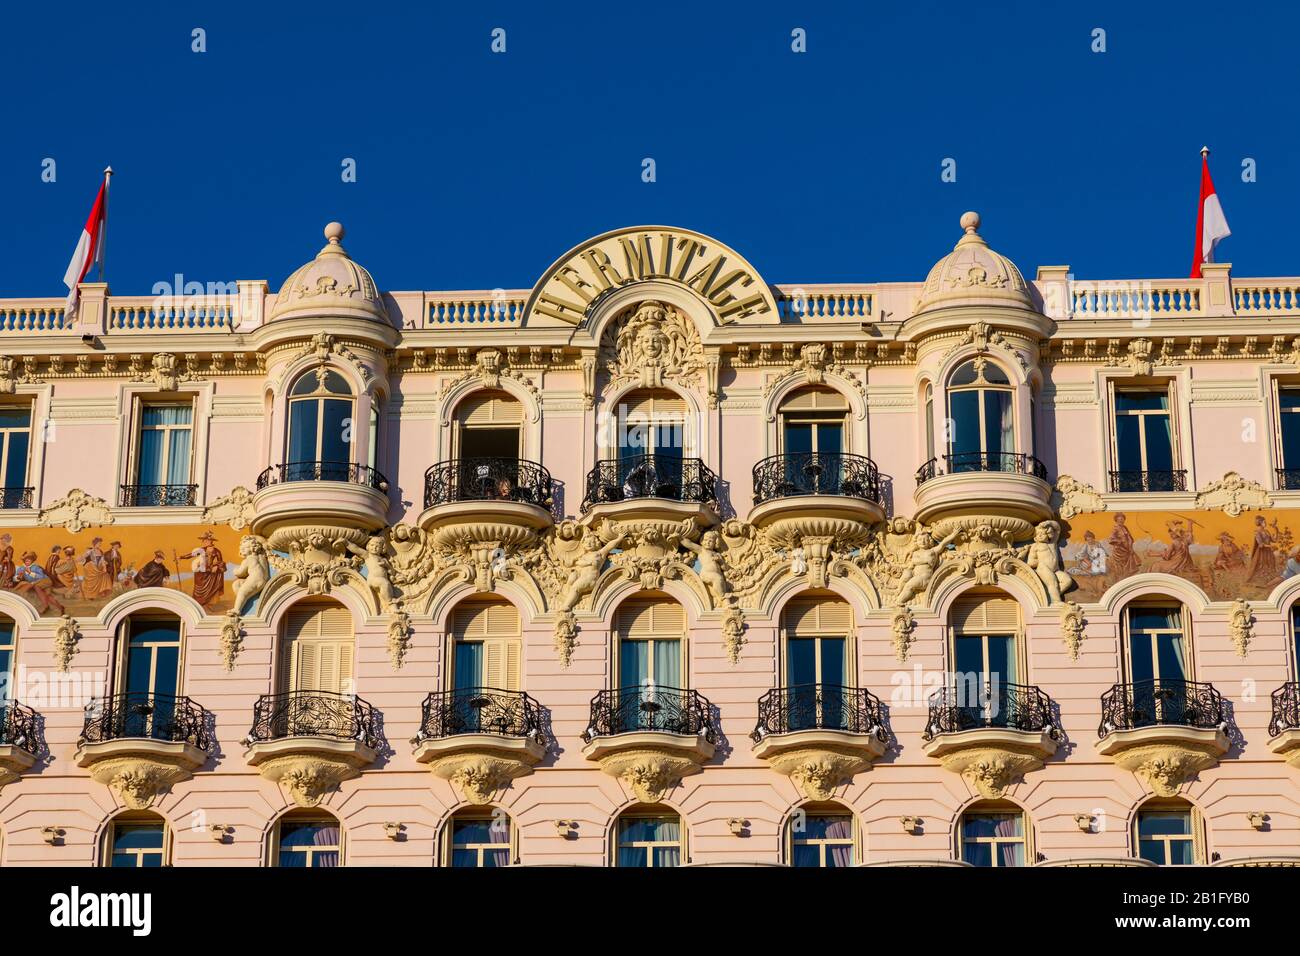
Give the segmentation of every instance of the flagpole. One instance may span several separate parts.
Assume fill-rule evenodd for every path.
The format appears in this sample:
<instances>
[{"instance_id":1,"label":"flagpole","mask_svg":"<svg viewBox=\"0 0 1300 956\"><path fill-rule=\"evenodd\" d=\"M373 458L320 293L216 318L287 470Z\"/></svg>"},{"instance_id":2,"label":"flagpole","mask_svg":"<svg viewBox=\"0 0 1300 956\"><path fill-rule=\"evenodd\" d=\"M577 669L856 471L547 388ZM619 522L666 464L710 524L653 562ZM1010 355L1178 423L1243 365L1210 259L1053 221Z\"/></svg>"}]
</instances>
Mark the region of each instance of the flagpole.
<instances>
[{"instance_id":1,"label":"flagpole","mask_svg":"<svg viewBox=\"0 0 1300 956\"><path fill-rule=\"evenodd\" d=\"M112 166L104 169L104 185L103 224L101 229L99 263L99 278L103 283L105 270L107 219L110 181L113 174Z\"/></svg>"}]
</instances>

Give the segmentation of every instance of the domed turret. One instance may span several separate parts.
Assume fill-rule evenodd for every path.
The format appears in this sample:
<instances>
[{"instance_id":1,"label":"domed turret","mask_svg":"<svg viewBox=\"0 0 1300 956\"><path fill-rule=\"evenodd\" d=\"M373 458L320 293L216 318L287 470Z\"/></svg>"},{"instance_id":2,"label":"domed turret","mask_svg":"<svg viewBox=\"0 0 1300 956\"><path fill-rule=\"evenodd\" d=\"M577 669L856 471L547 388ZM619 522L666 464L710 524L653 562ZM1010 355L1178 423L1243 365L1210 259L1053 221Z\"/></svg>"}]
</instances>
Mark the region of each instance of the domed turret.
<instances>
[{"instance_id":1,"label":"domed turret","mask_svg":"<svg viewBox=\"0 0 1300 956\"><path fill-rule=\"evenodd\" d=\"M294 272L280 289L270 320L306 316L341 316L374 319L388 324L387 311L371 274L349 256L341 244L345 229L339 222L331 222L323 229L327 243L313 259Z\"/></svg>"},{"instance_id":2,"label":"domed turret","mask_svg":"<svg viewBox=\"0 0 1300 956\"><path fill-rule=\"evenodd\" d=\"M951 253L940 259L929 272L914 314L952 306L1014 306L1035 309L1025 280L1013 262L991 249L978 232L981 221L978 212L965 212L960 219L964 234Z\"/></svg>"}]
</instances>

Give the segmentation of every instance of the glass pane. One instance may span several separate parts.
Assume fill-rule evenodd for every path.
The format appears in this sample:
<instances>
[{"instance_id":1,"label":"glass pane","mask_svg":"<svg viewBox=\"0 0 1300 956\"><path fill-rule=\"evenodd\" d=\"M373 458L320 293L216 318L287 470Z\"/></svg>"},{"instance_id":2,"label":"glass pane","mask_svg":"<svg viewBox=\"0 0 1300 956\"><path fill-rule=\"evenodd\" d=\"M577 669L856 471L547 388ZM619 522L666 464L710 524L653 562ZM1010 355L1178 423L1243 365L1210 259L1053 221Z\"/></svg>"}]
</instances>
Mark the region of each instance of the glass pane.
<instances>
[{"instance_id":1,"label":"glass pane","mask_svg":"<svg viewBox=\"0 0 1300 956\"><path fill-rule=\"evenodd\" d=\"M989 674L985 678L991 681L996 677L999 684L1015 683L1015 666L1014 637L1000 635L988 637Z\"/></svg>"},{"instance_id":2,"label":"glass pane","mask_svg":"<svg viewBox=\"0 0 1300 956\"><path fill-rule=\"evenodd\" d=\"M1118 411L1156 411L1168 409L1168 393L1163 391L1137 392L1125 391L1116 393L1116 406Z\"/></svg>"},{"instance_id":3,"label":"glass pane","mask_svg":"<svg viewBox=\"0 0 1300 956\"><path fill-rule=\"evenodd\" d=\"M981 637L975 636L958 636L955 640L955 668L958 676L963 679L967 679L969 675L973 675L974 680L981 681L985 680L983 658L983 641Z\"/></svg>"},{"instance_id":4,"label":"glass pane","mask_svg":"<svg viewBox=\"0 0 1300 956\"><path fill-rule=\"evenodd\" d=\"M1145 840L1140 840L1138 850L1141 858L1157 865L1165 865L1165 860L1164 847L1162 842Z\"/></svg>"},{"instance_id":5,"label":"glass pane","mask_svg":"<svg viewBox=\"0 0 1300 956\"><path fill-rule=\"evenodd\" d=\"M949 400L952 432L950 444L951 454L960 455L980 452L981 430L979 415L979 391L973 390L952 393Z\"/></svg>"},{"instance_id":6,"label":"glass pane","mask_svg":"<svg viewBox=\"0 0 1300 956\"><path fill-rule=\"evenodd\" d=\"M784 437L784 453L791 455L808 453L812 451L812 425L808 423L786 423Z\"/></svg>"},{"instance_id":7,"label":"glass pane","mask_svg":"<svg viewBox=\"0 0 1300 956\"><path fill-rule=\"evenodd\" d=\"M1170 865L1189 866L1193 864L1193 844L1191 840L1177 840L1169 842L1169 855Z\"/></svg>"},{"instance_id":8,"label":"glass pane","mask_svg":"<svg viewBox=\"0 0 1300 956\"><path fill-rule=\"evenodd\" d=\"M950 386L959 386L973 384L976 380L977 376L974 362L967 362L957 369L953 374L949 382Z\"/></svg>"},{"instance_id":9,"label":"glass pane","mask_svg":"<svg viewBox=\"0 0 1300 956\"><path fill-rule=\"evenodd\" d=\"M191 432L187 429L177 429L170 432L170 444L166 484L179 485L189 484L190 479L190 458Z\"/></svg>"},{"instance_id":10,"label":"glass pane","mask_svg":"<svg viewBox=\"0 0 1300 956\"><path fill-rule=\"evenodd\" d=\"M654 849L655 868L670 867L677 867L680 863L680 848L675 847L658 847Z\"/></svg>"},{"instance_id":11,"label":"glass pane","mask_svg":"<svg viewBox=\"0 0 1300 956\"><path fill-rule=\"evenodd\" d=\"M1145 417L1147 466L1147 471L1169 471L1174 469L1172 450L1172 441L1171 424L1168 416L1150 415Z\"/></svg>"},{"instance_id":12,"label":"glass pane","mask_svg":"<svg viewBox=\"0 0 1300 956\"><path fill-rule=\"evenodd\" d=\"M825 685L833 686L846 684L845 675L845 640L841 638L821 638L821 673L819 682Z\"/></svg>"},{"instance_id":13,"label":"glass pane","mask_svg":"<svg viewBox=\"0 0 1300 956\"><path fill-rule=\"evenodd\" d=\"M963 844L963 860L971 865L979 867L987 867L992 866L992 845L988 843L980 843L968 842Z\"/></svg>"},{"instance_id":14,"label":"glass pane","mask_svg":"<svg viewBox=\"0 0 1300 956\"><path fill-rule=\"evenodd\" d=\"M139 825L118 825L114 827L114 835L113 846L114 851L127 850L131 851L152 849L161 850L163 846L163 826L159 824L141 824Z\"/></svg>"},{"instance_id":15,"label":"glass pane","mask_svg":"<svg viewBox=\"0 0 1300 956\"><path fill-rule=\"evenodd\" d=\"M684 431L681 423L661 423L656 426L656 436L654 453L659 456L682 458L684 443Z\"/></svg>"},{"instance_id":16,"label":"glass pane","mask_svg":"<svg viewBox=\"0 0 1300 956\"><path fill-rule=\"evenodd\" d=\"M837 454L842 451L843 443L843 424L826 422L817 424L817 452L827 454Z\"/></svg>"},{"instance_id":17,"label":"glass pane","mask_svg":"<svg viewBox=\"0 0 1300 956\"><path fill-rule=\"evenodd\" d=\"M3 477L5 488L17 488L26 487L29 442L31 435L27 432L12 432L7 435L8 446L5 473Z\"/></svg>"},{"instance_id":18,"label":"glass pane","mask_svg":"<svg viewBox=\"0 0 1300 956\"><path fill-rule=\"evenodd\" d=\"M816 639L804 638L790 638L787 643L787 660L788 682L792 686L817 683L816 656Z\"/></svg>"},{"instance_id":19,"label":"glass pane","mask_svg":"<svg viewBox=\"0 0 1300 956\"><path fill-rule=\"evenodd\" d=\"M984 408L985 452L991 455L1014 452L1014 437L1012 433L1012 394L1005 391L983 390ZM992 467L999 467L999 462L995 460L991 463Z\"/></svg>"},{"instance_id":20,"label":"glass pane","mask_svg":"<svg viewBox=\"0 0 1300 956\"><path fill-rule=\"evenodd\" d=\"M1280 408L1285 409L1300 409L1300 389L1290 388L1282 388L1278 390L1278 403Z\"/></svg>"},{"instance_id":21,"label":"glass pane","mask_svg":"<svg viewBox=\"0 0 1300 956\"><path fill-rule=\"evenodd\" d=\"M178 682L179 660L179 646L172 645L157 648L155 660L154 693L160 695L175 696Z\"/></svg>"},{"instance_id":22,"label":"glass pane","mask_svg":"<svg viewBox=\"0 0 1300 956\"><path fill-rule=\"evenodd\" d=\"M454 689L466 689L484 686L483 668L484 646L481 642L473 641L456 642L454 650Z\"/></svg>"},{"instance_id":23,"label":"glass pane","mask_svg":"<svg viewBox=\"0 0 1300 956\"><path fill-rule=\"evenodd\" d=\"M312 400L293 402L290 407L290 438L287 451L287 462L311 462L316 460L316 436L318 421L319 404Z\"/></svg>"},{"instance_id":24,"label":"glass pane","mask_svg":"<svg viewBox=\"0 0 1300 956\"><path fill-rule=\"evenodd\" d=\"M1143 471L1140 442L1140 419L1133 416L1117 416L1115 424L1116 430L1117 459L1116 470L1123 471Z\"/></svg>"},{"instance_id":25,"label":"glass pane","mask_svg":"<svg viewBox=\"0 0 1300 956\"><path fill-rule=\"evenodd\" d=\"M162 474L162 464L165 432L158 430L146 430L141 433L140 442L139 483L146 485L165 484Z\"/></svg>"},{"instance_id":26,"label":"glass pane","mask_svg":"<svg viewBox=\"0 0 1300 956\"><path fill-rule=\"evenodd\" d=\"M1148 811L1139 815L1139 837L1150 837L1156 835L1190 835L1191 831L1190 814L1184 811L1175 810L1162 812L1154 811Z\"/></svg>"},{"instance_id":27,"label":"glass pane","mask_svg":"<svg viewBox=\"0 0 1300 956\"><path fill-rule=\"evenodd\" d=\"M1300 411L1280 415L1280 422L1282 445L1282 467L1293 470L1300 469ZM1291 394L1300 396L1300 392Z\"/></svg>"},{"instance_id":28,"label":"glass pane","mask_svg":"<svg viewBox=\"0 0 1300 956\"><path fill-rule=\"evenodd\" d=\"M1135 607L1130 610L1130 625L1132 630L1153 630L1176 629L1180 628L1180 614L1178 608L1150 607Z\"/></svg>"},{"instance_id":29,"label":"glass pane","mask_svg":"<svg viewBox=\"0 0 1300 956\"><path fill-rule=\"evenodd\" d=\"M457 849L453 848L451 856L451 866L455 868L478 868L478 851L475 849Z\"/></svg>"},{"instance_id":30,"label":"glass pane","mask_svg":"<svg viewBox=\"0 0 1300 956\"><path fill-rule=\"evenodd\" d=\"M816 868L821 866L820 857L820 848L816 845L808 845L794 844L792 858L792 866L797 867Z\"/></svg>"},{"instance_id":31,"label":"glass pane","mask_svg":"<svg viewBox=\"0 0 1300 956\"><path fill-rule=\"evenodd\" d=\"M0 405L0 428L30 428L31 420L31 406Z\"/></svg>"},{"instance_id":32,"label":"glass pane","mask_svg":"<svg viewBox=\"0 0 1300 956\"><path fill-rule=\"evenodd\" d=\"M1130 677L1133 682L1140 682L1153 680L1155 676L1151 640L1150 636L1144 633L1131 633L1129 640L1130 662Z\"/></svg>"},{"instance_id":33,"label":"glass pane","mask_svg":"<svg viewBox=\"0 0 1300 956\"><path fill-rule=\"evenodd\" d=\"M353 426L352 417L352 402L343 400L331 399L323 402L324 410L322 421L321 446L321 461L325 462L346 463L350 461L350 431ZM344 480L338 478L332 480Z\"/></svg>"},{"instance_id":34,"label":"glass pane","mask_svg":"<svg viewBox=\"0 0 1300 956\"><path fill-rule=\"evenodd\" d=\"M1187 676L1183 651L1181 634L1162 634L1157 637L1159 675L1162 680L1186 680Z\"/></svg>"},{"instance_id":35,"label":"glass pane","mask_svg":"<svg viewBox=\"0 0 1300 956\"><path fill-rule=\"evenodd\" d=\"M491 837L492 823L491 819L472 820L456 821L453 825L452 841L454 845L487 843L494 842Z\"/></svg>"},{"instance_id":36,"label":"glass pane","mask_svg":"<svg viewBox=\"0 0 1300 956\"><path fill-rule=\"evenodd\" d=\"M656 685L676 687L682 686L680 641L668 639L654 641L654 676Z\"/></svg>"},{"instance_id":37,"label":"glass pane","mask_svg":"<svg viewBox=\"0 0 1300 956\"><path fill-rule=\"evenodd\" d=\"M347 395L351 395L351 389L345 379L338 373L331 370L327 372L324 382L324 389L334 394Z\"/></svg>"},{"instance_id":38,"label":"glass pane","mask_svg":"<svg viewBox=\"0 0 1300 956\"><path fill-rule=\"evenodd\" d=\"M482 852L483 868L503 868L509 866L509 852L506 848L497 850L486 850Z\"/></svg>"},{"instance_id":39,"label":"glass pane","mask_svg":"<svg viewBox=\"0 0 1300 956\"><path fill-rule=\"evenodd\" d=\"M126 688L126 693L149 693L152 674L153 652L152 648L144 647L132 647L129 652L128 657Z\"/></svg>"},{"instance_id":40,"label":"glass pane","mask_svg":"<svg viewBox=\"0 0 1300 956\"><path fill-rule=\"evenodd\" d=\"M644 868L648 866L648 852L646 848L638 847L628 847L620 846L617 851L616 858L616 866L627 868Z\"/></svg>"},{"instance_id":41,"label":"glass pane","mask_svg":"<svg viewBox=\"0 0 1300 956\"><path fill-rule=\"evenodd\" d=\"M620 688L633 688L643 686L650 679L650 649L649 642L636 640L622 640L620 644Z\"/></svg>"}]
</instances>

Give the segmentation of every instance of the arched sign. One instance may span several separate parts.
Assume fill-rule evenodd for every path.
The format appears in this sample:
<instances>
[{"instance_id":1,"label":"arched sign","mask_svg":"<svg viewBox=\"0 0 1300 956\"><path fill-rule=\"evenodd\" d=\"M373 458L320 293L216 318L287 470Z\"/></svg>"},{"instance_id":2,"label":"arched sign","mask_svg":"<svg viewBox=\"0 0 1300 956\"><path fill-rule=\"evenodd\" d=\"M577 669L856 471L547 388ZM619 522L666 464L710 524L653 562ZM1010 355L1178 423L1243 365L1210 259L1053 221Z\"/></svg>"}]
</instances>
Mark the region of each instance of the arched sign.
<instances>
[{"instance_id":1,"label":"arched sign","mask_svg":"<svg viewBox=\"0 0 1300 956\"><path fill-rule=\"evenodd\" d=\"M535 313L575 325L581 324L594 302L613 290L638 282L652 280L671 282L694 291L713 308L721 322L727 323L751 316L763 316L770 321L778 321L777 307L769 288L750 264L734 250L706 236L688 230L661 226L640 226L608 232L579 245L557 260L534 286L525 310L525 325Z\"/></svg>"}]
</instances>

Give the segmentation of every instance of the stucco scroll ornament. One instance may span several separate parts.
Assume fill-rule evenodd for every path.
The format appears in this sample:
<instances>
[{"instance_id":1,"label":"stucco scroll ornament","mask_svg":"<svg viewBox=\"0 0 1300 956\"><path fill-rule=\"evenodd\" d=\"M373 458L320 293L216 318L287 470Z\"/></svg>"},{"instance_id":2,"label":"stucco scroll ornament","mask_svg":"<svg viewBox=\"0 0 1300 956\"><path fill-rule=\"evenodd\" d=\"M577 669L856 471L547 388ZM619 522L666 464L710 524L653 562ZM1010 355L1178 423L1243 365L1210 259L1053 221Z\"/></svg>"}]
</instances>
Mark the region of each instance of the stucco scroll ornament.
<instances>
[{"instance_id":1,"label":"stucco scroll ornament","mask_svg":"<svg viewBox=\"0 0 1300 956\"><path fill-rule=\"evenodd\" d=\"M1060 625L1062 638L1073 661L1077 661L1085 634L1085 622L1081 607L1076 601L1065 601L1061 607Z\"/></svg>"},{"instance_id":2,"label":"stucco scroll ornament","mask_svg":"<svg viewBox=\"0 0 1300 956\"><path fill-rule=\"evenodd\" d=\"M767 378L764 389L764 395L768 396L791 379L798 378L809 384L822 384L827 374L833 374L846 381L861 395L866 398L866 386L858 376L844 364L828 357L827 346L823 343L810 343L802 346L800 350L800 357L794 361L786 372ZM864 414L859 414L857 418L862 418Z\"/></svg>"},{"instance_id":3,"label":"stucco scroll ornament","mask_svg":"<svg viewBox=\"0 0 1300 956\"><path fill-rule=\"evenodd\" d=\"M959 350L967 346L973 346L979 353L985 353L994 347L1003 352L1027 372L1029 364L1022 352L1014 347L1004 334L991 328L987 322L981 320L972 324L967 330L944 354L943 361Z\"/></svg>"},{"instance_id":4,"label":"stucco scroll ornament","mask_svg":"<svg viewBox=\"0 0 1300 956\"><path fill-rule=\"evenodd\" d=\"M1068 520L1078 515L1105 511L1107 506L1105 502L1093 486L1067 475L1060 475L1057 480L1055 488L1060 498L1058 512L1061 518Z\"/></svg>"},{"instance_id":5,"label":"stucco scroll ornament","mask_svg":"<svg viewBox=\"0 0 1300 956\"><path fill-rule=\"evenodd\" d=\"M57 670L65 673L70 670L72 659L76 653L80 636L75 618L68 614L63 614L55 631L54 645Z\"/></svg>"},{"instance_id":6,"label":"stucco scroll ornament","mask_svg":"<svg viewBox=\"0 0 1300 956\"><path fill-rule=\"evenodd\" d=\"M1246 658L1253 635L1253 621L1249 601L1239 598L1233 602L1230 619L1230 635L1237 653L1239 657Z\"/></svg>"},{"instance_id":7,"label":"stucco scroll ornament","mask_svg":"<svg viewBox=\"0 0 1300 956\"><path fill-rule=\"evenodd\" d=\"M323 331L317 333L308 341L304 343L297 353L299 357L311 356L319 366L324 366L332 355L337 355L349 364L360 377L363 383L368 386L373 377L373 373L368 365L360 360L357 355L345 346L338 342L334 335ZM288 366L283 366L281 373Z\"/></svg>"},{"instance_id":8,"label":"stucco scroll ornament","mask_svg":"<svg viewBox=\"0 0 1300 956\"><path fill-rule=\"evenodd\" d=\"M403 601L399 598L393 601L389 608L388 637L388 648L391 662L394 669L401 669L410 646L411 620L409 613L404 609Z\"/></svg>"},{"instance_id":9,"label":"stucco scroll ornament","mask_svg":"<svg viewBox=\"0 0 1300 956\"><path fill-rule=\"evenodd\" d=\"M247 535L240 539L239 549L242 561L233 573L234 580L238 582L232 610L237 613L242 611L248 602L259 595L270 579L270 565L264 540L259 536Z\"/></svg>"},{"instance_id":10,"label":"stucco scroll ornament","mask_svg":"<svg viewBox=\"0 0 1300 956\"><path fill-rule=\"evenodd\" d=\"M220 649L223 663L227 672L233 672L235 665L243 640L242 620L237 609L233 608L226 613L222 623L220 639Z\"/></svg>"},{"instance_id":11,"label":"stucco scroll ornament","mask_svg":"<svg viewBox=\"0 0 1300 956\"><path fill-rule=\"evenodd\" d=\"M464 382L476 380L487 388L495 389L500 388L502 377L518 383L535 398L540 398L540 393L535 383L521 372L509 367L507 357L502 351L492 348L478 349L474 356L474 366L460 375L442 380L439 396L444 398L453 390ZM450 424L450 418L443 423Z\"/></svg>"},{"instance_id":12,"label":"stucco scroll ornament","mask_svg":"<svg viewBox=\"0 0 1300 956\"><path fill-rule=\"evenodd\" d=\"M92 496L80 489L74 488L63 498L54 502L39 512L36 523L41 527L61 527L75 534L87 527L113 524L114 518L108 502L103 499Z\"/></svg>"},{"instance_id":13,"label":"stucco scroll ornament","mask_svg":"<svg viewBox=\"0 0 1300 956\"><path fill-rule=\"evenodd\" d=\"M1050 603L1059 603L1062 599L1062 593L1070 590L1076 583L1070 575L1061 569L1061 559L1059 549L1060 526L1056 521L1044 520L1035 527L1033 543L1017 549L1017 557L1025 561L1042 583Z\"/></svg>"},{"instance_id":14,"label":"stucco scroll ornament","mask_svg":"<svg viewBox=\"0 0 1300 956\"><path fill-rule=\"evenodd\" d=\"M229 494L213 501L205 508L201 520L205 524L227 524L232 530L241 531L249 525L255 516L255 509L253 503L253 492L242 486L236 486Z\"/></svg>"},{"instance_id":15,"label":"stucco scroll ornament","mask_svg":"<svg viewBox=\"0 0 1300 956\"><path fill-rule=\"evenodd\" d=\"M612 385L635 383L643 388L662 387L670 380L687 387L697 386L706 365L701 338L693 323L678 311L660 302L651 300L643 302L619 323L608 328L601 338L600 359Z\"/></svg>"},{"instance_id":16,"label":"stucco scroll ornament","mask_svg":"<svg viewBox=\"0 0 1300 956\"><path fill-rule=\"evenodd\" d=\"M915 623L914 617L909 607L902 605L895 608L891 622L891 627L896 658L900 662L906 661L910 647L914 641Z\"/></svg>"},{"instance_id":17,"label":"stucco scroll ornament","mask_svg":"<svg viewBox=\"0 0 1300 956\"><path fill-rule=\"evenodd\" d=\"M721 620L723 641L729 660L733 665L738 663L742 649L747 642L744 636L745 619L742 610L733 604L726 609Z\"/></svg>"},{"instance_id":18,"label":"stucco scroll ornament","mask_svg":"<svg viewBox=\"0 0 1300 956\"><path fill-rule=\"evenodd\" d=\"M567 668L571 663L573 653L577 645L577 628L575 615L570 611L558 613L554 627L553 645L563 667Z\"/></svg>"},{"instance_id":19,"label":"stucco scroll ornament","mask_svg":"<svg viewBox=\"0 0 1300 956\"><path fill-rule=\"evenodd\" d=\"M1232 517L1236 517L1248 510L1269 508L1274 504L1266 489L1257 482L1246 479L1234 471L1229 471L1220 479L1209 484L1196 495L1196 507L1201 510L1220 510Z\"/></svg>"}]
</instances>

